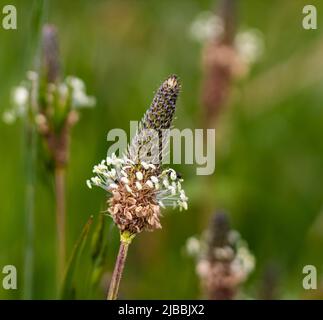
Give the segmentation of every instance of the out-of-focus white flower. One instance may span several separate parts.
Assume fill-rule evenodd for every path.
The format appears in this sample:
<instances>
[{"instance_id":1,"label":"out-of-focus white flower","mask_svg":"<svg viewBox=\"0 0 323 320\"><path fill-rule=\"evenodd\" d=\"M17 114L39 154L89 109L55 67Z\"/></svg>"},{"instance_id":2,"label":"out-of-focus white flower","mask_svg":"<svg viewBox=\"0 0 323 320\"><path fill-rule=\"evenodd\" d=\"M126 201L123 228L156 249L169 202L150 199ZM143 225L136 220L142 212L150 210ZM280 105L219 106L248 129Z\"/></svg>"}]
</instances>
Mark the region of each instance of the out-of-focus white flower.
<instances>
[{"instance_id":1,"label":"out-of-focus white flower","mask_svg":"<svg viewBox=\"0 0 323 320\"><path fill-rule=\"evenodd\" d=\"M83 80L77 77L73 76L68 76L66 79L67 82L74 90L79 91L84 91L85 89L85 85Z\"/></svg>"},{"instance_id":2,"label":"out-of-focus white flower","mask_svg":"<svg viewBox=\"0 0 323 320\"><path fill-rule=\"evenodd\" d=\"M79 108L82 107L94 107L96 103L96 99L95 98L91 96L87 96L84 92L78 91L73 94L73 104L74 106Z\"/></svg>"},{"instance_id":3,"label":"out-of-focus white flower","mask_svg":"<svg viewBox=\"0 0 323 320\"><path fill-rule=\"evenodd\" d=\"M236 230L230 230L228 234L228 239L229 243L233 246L241 239L241 237L240 233Z\"/></svg>"},{"instance_id":4,"label":"out-of-focus white flower","mask_svg":"<svg viewBox=\"0 0 323 320\"><path fill-rule=\"evenodd\" d=\"M22 86L17 86L19 87L14 88L12 96L14 104L17 106L21 107L25 107L28 102L29 94L29 93L26 87Z\"/></svg>"},{"instance_id":5,"label":"out-of-focus white flower","mask_svg":"<svg viewBox=\"0 0 323 320\"><path fill-rule=\"evenodd\" d=\"M13 105L11 109L4 112L3 116L2 114L2 119L6 124L10 124L14 123L17 118L20 117L24 116L28 107L29 99L30 95L28 90L25 86L21 86L23 85L15 87L12 91L11 95L12 105Z\"/></svg>"},{"instance_id":6,"label":"out-of-focus white flower","mask_svg":"<svg viewBox=\"0 0 323 320\"><path fill-rule=\"evenodd\" d=\"M207 277L207 276L209 273L211 265L210 262L206 259L202 259L200 260L199 260L196 266L196 273L202 278Z\"/></svg>"},{"instance_id":7,"label":"out-of-focus white flower","mask_svg":"<svg viewBox=\"0 0 323 320\"><path fill-rule=\"evenodd\" d=\"M27 72L27 79L31 81L37 81L39 76L38 77L38 73L34 71L31 70Z\"/></svg>"},{"instance_id":8,"label":"out-of-focus white flower","mask_svg":"<svg viewBox=\"0 0 323 320\"><path fill-rule=\"evenodd\" d=\"M231 265L232 270L233 270L238 273L240 273L246 277L254 270L255 266L255 258L251 253L248 248L246 244L243 244L238 247L237 251L236 256Z\"/></svg>"},{"instance_id":9,"label":"out-of-focus white flower","mask_svg":"<svg viewBox=\"0 0 323 320\"><path fill-rule=\"evenodd\" d=\"M4 113L2 117L3 122L5 122L7 124L11 124L15 122L16 118L16 117L15 113L11 110L4 112Z\"/></svg>"},{"instance_id":10,"label":"out-of-focus white flower","mask_svg":"<svg viewBox=\"0 0 323 320\"><path fill-rule=\"evenodd\" d=\"M28 71L26 79L21 86L14 87L11 94L12 108L3 114L2 119L7 124L13 123L17 118L24 117L30 111L38 127L44 129L47 124L42 117L39 111L38 100L40 87L39 82L40 77L38 73L33 71ZM96 102L95 98L86 94L86 88L84 82L80 79L73 76L69 76L61 82L57 84L49 83L43 93L46 98L46 105L53 107L55 113L56 105L52 105L58 101L58 108L64 106L69 110L74 108L91 107L95 106Z\"/></svg>"},{"instance_id":11,"label":"out-of-focus white flower","mask_svg":"<svg viewBox=\"0 0 323 320\"><path fill-rule=\"evenodd\" d=\"M193 237L189 237L186 242L186 252L191 256L197 256L199 254L200 250L200 242L197 238L192 236Z\"/></svg>"},{"instance_id":12,"label":"out-of-focus white flower","mask_svg":"<svg viewBox=\"0 0 323 320\"><path fill-rule=\"evenodd\" d=\"M76 108L89 107L94 107L96 103L96 99L94 97L86 95L86 88L84 82L79 78L73 76L69 76L66 80L67 84L71 87L72 91L72 106Z\"/></svg>"},{"instance_id":13,"label":"out-of-focus white flower","mask_svg":"<svg viewBox=\"0 0 323 320\"><path fill-rule=\"evenodd\" d=\"M210 11L204 11L199 14L190 25L189 33L191 38L202 43L212 40L216 41L221 39L225 31L223 19L219 16ZM234 45L238 53L243 61L248 64L252 64L258 61L262 55L264 51L264 38L262 33L257 29L248 29L248 30L237 33L234 40Z\"/></svg>"},{"instance_id":14,"label":"out-of-focus white flower","mask_svg":"<svg viewBox=\"0 0 323 320\"><path fill-rule=\"evenodd\" d=\"M235 38L235 46L238 53L242 60L248 64L252 64L259 60L259 58L263 55L264 49L264 43L263 34L259 30L255 29L252 29L241 32L239 32Z\"/></svg>"},{"instance_id":15,"label":"out-of-focus white flower","mask_svg":"<svg viewBox=\"0 0 323 320\"><path fill-rule=\"evenodd\" d=\"M62 83L58 85L59 96L61 97L61 99L67 100L66 99L68 95L68 86L64 83Z\"/></svg>"},{"instance_id":16,"label":"out-of-focus white flower","mask_svg":"<svg viewBox=\"0 0 323 320\"><path fill-rule=\"evenodd\" d=\"M224 31L224 25L222 20L220 17L209 11L205 11L200 13L192 23L190 27L190 36L195 40L200 42L204 42L211 39L216 39L221 37Z\"/></svg>"}]
</instances>

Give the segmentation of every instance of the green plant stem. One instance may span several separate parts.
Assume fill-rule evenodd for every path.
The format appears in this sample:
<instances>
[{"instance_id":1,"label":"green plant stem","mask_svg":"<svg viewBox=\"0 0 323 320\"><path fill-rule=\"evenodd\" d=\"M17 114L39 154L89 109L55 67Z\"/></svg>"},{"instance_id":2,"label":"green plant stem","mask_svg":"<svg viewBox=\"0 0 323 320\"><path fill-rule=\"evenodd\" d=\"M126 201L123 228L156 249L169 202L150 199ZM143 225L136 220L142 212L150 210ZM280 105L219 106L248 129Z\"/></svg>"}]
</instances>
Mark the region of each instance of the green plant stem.
<instances>
[{"instance_id":1,"label":"green plant stem","mask_svg":"<svg viewBox=\"0 0 323 320\"><path fill-rule=\"evenodd\" d=\"M32 299L33 285L34 259L34 235L35 205L34 207L35 199L35 172L36 150L36 142L37 136L34 128L29 124L29 123L25 123L25 154L26 173L25 218L26 234L24 265L24 289L23 298L27 300Z\"/></svg>"},{"instance_id":2,"label":"green plant stem","mask_svg":"<svg viewBox=\"0 0 323 320\"><path fill-rule=\"evenodd\" d=\"M65 265L65 254L66 256L65 247L65 241L66 237L65 230L65 167L55 166L55 186L56 208L56 214L57 236L57 268L58 284L62 279L64 273Z\"/></svg>"},{"instance_id":3,"label":"green plant stem","mask_svg":"<svg viewBox=\"0 0 323 320\"><path fill-rule=\"evenodd\" d=\"M107 300L116 300L118 296L120 282L121 280L127 256L129 246L131 242L134 237L134 235L132 235L127 232L122 232L120 238L120 245L118 254L114 269L109 288L107 298Z\"/></svg>"}]
</instances>

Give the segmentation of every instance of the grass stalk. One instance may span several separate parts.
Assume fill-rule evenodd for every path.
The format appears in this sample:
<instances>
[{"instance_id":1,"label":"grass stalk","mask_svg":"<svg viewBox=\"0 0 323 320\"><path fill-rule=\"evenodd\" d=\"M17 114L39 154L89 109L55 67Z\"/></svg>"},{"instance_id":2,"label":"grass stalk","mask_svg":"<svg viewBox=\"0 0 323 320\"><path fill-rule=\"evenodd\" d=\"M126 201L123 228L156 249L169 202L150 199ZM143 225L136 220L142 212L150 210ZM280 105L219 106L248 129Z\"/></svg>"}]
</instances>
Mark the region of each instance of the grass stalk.
<instances>
[{"instance_id":1,"label":"grass stalk","mask_svg":"<svg viewBox=\"0 0 323 320\"><path fill-rule=\"evenodd\" d=\"M35 190L36 168L37 144L37 133L28 116L25 120L24 131L24 144L25 176L25 214L25 250L24 254L23 295L23 299L28 300L32 300L33 291L34 269L34 247L35 213ZM27 42L27 47L24 64L28 64L32 58L37 47L38 38L41 25L45 15L45 0L33 1L31 10L30 23L31 27L28 33Z\"/></svg>"},{"instance_id":2,"label":"grass stalk","mask_svg":"<svg viewBox=\"0 0 323 320\"><path fill-rule=\"evenodd\" d=\"M65 197L65 167L55 166L55 189L56 211L56 216L57 238L57 276L59 284L61 280L64 273L65 265L66 247L65 249L66 235L66 229Z\"/></svg>"},{"instance_id":3,"label":"grass stalk","mask_svg":"<svg viewBox=\"0 0 323 320\"><path fill-rule=\"evenodd\" d=\"M37 135L34 128L27 123L25 125L25 150L24 154L26 167L26 178L25 201L25 220L26 224L25 235L25 242L24 269L24 286L23 299L29 300L32 299L33 287L34 259L34 233L35 211L35 172L36 150L36 143Z\"/></svg>"}]
</instances>

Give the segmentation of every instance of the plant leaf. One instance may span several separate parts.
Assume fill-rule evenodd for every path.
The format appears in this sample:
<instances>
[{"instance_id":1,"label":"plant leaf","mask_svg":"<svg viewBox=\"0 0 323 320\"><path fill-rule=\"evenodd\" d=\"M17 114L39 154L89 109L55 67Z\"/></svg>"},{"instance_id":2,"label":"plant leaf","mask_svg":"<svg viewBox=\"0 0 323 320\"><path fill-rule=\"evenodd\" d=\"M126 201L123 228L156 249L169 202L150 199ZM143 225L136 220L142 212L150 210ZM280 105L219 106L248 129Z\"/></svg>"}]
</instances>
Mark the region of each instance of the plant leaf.
<instances>
[{"instance_id":1,"label":"plant leaf","mask_svg":"<svg viewBox=\"0 0 323 320\"><path fill-rule=\"evenodd\" d=\"M108 248L105 223L106 221L106 215L100 215L99 221L96 230L93 235L92 242L92 249L91 253L92 257L92 269L90 283L91 292L98 284L106 267L107 254Z\"/></svg>"},{"instance_id":2,"label":"plant leaf","mask_svg":"<svg viewBox=\"0 0 323 320\"><path fill-rule=\"evenodd\" d=\"M60 296L61 296L61 299L75 299L75 290L73 282L74 276L79 260L84 248L90 229L90 227L93 221L93 216L91 216L83 228L82 232L80 236L75 245L66 270Z\"/></svg>"},{"instance_id":3,"label":"plant leaf","mask_svg":"<svg viewBox=\"0 0 323 320\"><path fill-rule=\"evenodd\" d=\"M91 253L92 261L95 263L101 252L104 244L105 222L106 217L102 214L100 214L98 223L92 237L91 249Z\"/></svg>"}]
</instances>

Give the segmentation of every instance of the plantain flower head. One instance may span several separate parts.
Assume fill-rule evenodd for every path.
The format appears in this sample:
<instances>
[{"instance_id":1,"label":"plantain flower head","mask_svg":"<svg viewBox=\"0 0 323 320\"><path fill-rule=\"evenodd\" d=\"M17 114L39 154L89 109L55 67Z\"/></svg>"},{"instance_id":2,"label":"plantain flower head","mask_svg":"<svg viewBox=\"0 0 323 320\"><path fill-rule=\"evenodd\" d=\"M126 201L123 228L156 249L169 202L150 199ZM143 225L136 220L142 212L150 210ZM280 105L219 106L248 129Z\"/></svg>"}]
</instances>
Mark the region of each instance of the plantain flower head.
<instances>
[{"instance_id":1,"label":"plantain flower head","mask_svg":"<svg viewBox=\"0 0 323 320\"><path fill-rule=\"evenodd\" d=\"M179 93L180 87L176 76L170 76L161 86L157 92L150 107L144 116L133 139L122 157L118 157L113 154L94 167L93 172L96 175L86 182L89 187L98 186L109 192L111 196L108 200L108 212L122 233L126 231L134 235L143 231L151 231L161 228L160 218L162 208L169 206L186 210L188 199L182 187L183 180L172 168L162 168L162 156L166 141L162 130L170 129L174 115L176 100ZM152 130L158 143L153 139Z\"/></svg>"},{"instance_id":2,"label":"plantain flower head","mask_svg":"<svg viewBox=\"0 0 323 320\"><path fill-rule=\"evenodd\" d=\"M203 290L209 299L222 300L233 299L237 294L240 285L246 281L249 275L255 269L255 259L249 250L246 242L242 240L238 232L231 229L228 217L224 212L217 212L212 218L211 222L208 229L201 239L199 247L200 251L197 257L197 273L200 278Z\"/></svg>"}]
</instances>

